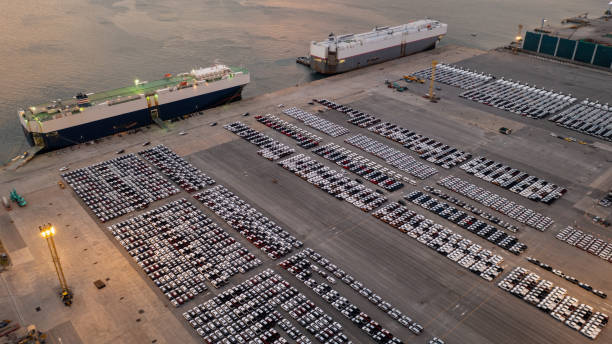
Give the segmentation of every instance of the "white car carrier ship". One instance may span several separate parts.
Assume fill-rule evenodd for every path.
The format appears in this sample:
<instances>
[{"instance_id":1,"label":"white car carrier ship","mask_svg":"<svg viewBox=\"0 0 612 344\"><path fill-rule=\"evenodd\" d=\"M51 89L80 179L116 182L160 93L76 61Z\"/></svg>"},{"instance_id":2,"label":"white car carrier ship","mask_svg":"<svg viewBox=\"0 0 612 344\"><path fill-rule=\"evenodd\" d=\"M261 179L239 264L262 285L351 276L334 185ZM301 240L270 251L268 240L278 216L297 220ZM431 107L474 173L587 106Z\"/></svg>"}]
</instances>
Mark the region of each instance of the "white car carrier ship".
<instances>
[{"instance_id":1,"label":"white car carrier ship","mask_svg":"<svg viewBox=\"0 0 612 344\"><path fill-rule=\"evenodd\" d=\"M319 42L310 42L310 67L317 72L324 74L331 74L340 73L405 56L426 50L435 48L437 44L447 31L447 25L435 20L425 19L394 27L378 27L369 32L358 34L350 34L337 36L332 33L327 40Z\"/></svg>"},{"instance_id":2,"label":"white car carrier ship","mask_svg":"<svg viewBox=\"0 0 612 344\"><path fill-rule=\"evenodd\" d=\"M47 104L32 106L24 110L20 110L18 115L29 144L45 151L85 142L113 134L192 113L240 99L243 87L251 80L247 69L216 65L208 68L195 69L190 72L176 75L166 74L163 79L147 82L135 81L134 85L99 93L79 93L73 98L65 100L57 100Z\"/></svg>"}]
</instances>

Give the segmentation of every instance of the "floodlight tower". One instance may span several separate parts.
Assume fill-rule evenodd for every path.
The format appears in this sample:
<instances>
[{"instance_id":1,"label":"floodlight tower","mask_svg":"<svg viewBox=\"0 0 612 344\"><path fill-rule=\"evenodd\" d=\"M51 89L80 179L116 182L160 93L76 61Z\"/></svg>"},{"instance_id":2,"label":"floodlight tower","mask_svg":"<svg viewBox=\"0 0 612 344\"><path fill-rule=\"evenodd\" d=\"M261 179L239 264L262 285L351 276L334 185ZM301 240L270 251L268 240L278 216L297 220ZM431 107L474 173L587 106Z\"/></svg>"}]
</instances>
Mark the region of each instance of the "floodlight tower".
<instances>
[{"instance_id":1,"label":"floodlight tower","mask_svg":"<svg viewBox=\"0 0 612 344\"><path fill-rule=\"evenodd\" d=\"M56 232L55 228L49 223L38 227L42 237L46 239L55 269L60 283L61 289L60 297L61 297L63 303L67 306L71 306L73 297L73 293L69 288L67 284L54 241L54 236Z\"/></svg>"}]
</instances>

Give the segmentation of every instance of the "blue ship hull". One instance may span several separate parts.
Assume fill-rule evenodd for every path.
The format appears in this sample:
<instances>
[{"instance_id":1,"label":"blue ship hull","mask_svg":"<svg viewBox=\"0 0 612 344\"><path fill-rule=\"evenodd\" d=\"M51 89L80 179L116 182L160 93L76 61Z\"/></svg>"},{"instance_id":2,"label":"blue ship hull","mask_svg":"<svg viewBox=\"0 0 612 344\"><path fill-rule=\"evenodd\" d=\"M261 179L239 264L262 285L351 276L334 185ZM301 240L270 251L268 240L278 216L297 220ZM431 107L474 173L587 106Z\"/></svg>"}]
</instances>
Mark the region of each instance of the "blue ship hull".
<instances>
[{"instance_id":1,"label":"blue ship hull","mask_svg":"<svg viewBox=\"0 0 612 344\"><path fill-rule=\"evenodd\" d=\"M80 125L68 128L55 132L43 134L44 147L41 151L48 151L86 142L103 137L144 126L150 125L154 123L151 113L152 108L144 108L144 109L120 115L97 121L90 122ZM224 104L233 101L241 99L241 93L244 85L214 92L161 105L157 107L160 120L169 120L178 117ZM35 145L32 133L23 128L26 137L30 145Z\"/></svg>"}]
</instances>

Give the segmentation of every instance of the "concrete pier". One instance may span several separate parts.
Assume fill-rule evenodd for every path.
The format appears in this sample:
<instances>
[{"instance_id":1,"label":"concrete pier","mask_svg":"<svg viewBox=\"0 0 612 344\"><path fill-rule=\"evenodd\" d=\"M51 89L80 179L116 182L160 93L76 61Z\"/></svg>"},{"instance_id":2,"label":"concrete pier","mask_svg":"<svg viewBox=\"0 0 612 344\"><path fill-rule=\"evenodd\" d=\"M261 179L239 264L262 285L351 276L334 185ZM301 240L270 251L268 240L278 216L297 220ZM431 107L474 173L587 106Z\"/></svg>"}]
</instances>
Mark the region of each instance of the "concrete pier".
<instances>
[{"instance_id":1,"label":"concrete pier","mask_svg":"<svg viewBox=\"0 0 612 344\"><path fill-rule=\"evenodd\" d=\"M141 143L164 144L280 224L293 235L349 272L425 327L425 333L417 337L344 285L339 286L358 306L407 343L425 343L434 335L452 343L588 343L587 338L497 287L497 282L516 266L522 266L568 290L568 294L612 316L612 301L604 300L529 263L524 258L532 255L605 292L612 293L611 264L554 238L555 234L570 224L612 242L612 230L591 222L592 215L610 217L612 210L595 204L612 186L612 144L562 128L544 119L536 121L457 97L460 89L440 84L440 102L433 104L422 98L429 84L408 83L408 92L395 92L383 83L429 67L432 60L459 65L583 97L609 102L610 75L580 67L502 51L488 52L456 46L445 47L233 103L169 125L169 132L153 126L136 133L104 138L97 144L75 146L37 156L24 166L0 173L0 190L6 195L14 187L28 201L27 207L0 211L0 239L11 256L12 266L0 274L0 319L11 319L49 333L51 343L198 343L202 340L183 318L181 313L244 280L244 275L233 276L229 286L207 292L178 309L173 306L105 228L140 213L130 213L103 225L69 187L58 188L62 166L72 170L116 157L119 149L132 154L144 149ZM325 98L360 109L477 155L482 155L567 187L569 192L551 206L534 202L472 176L455 167L424 180L386 195L392 201L398 201L404 193L427 185L436 187L436 181L451 173L551 217L556 223L544 233L522 225L517 237L530 248L518 257L411 203L410 208L504 257L504 273L493 282L485 281L346 202L340 202L278 166L256 154L256 147L223 129L223 125L239 120L335 169L341 168L295 145L295 141L258 123L252 115L272 113L322 137L324 143L335 142L389 168L383 161L343 142L347 135L334 139L280 113L279 104L300 107L349 128L350 135L361 133L416 157L415 153L364 129L348 124L344 114L307 103L314 98ZM357 327L247 241L184 190L173 197L151 204L151 209L185 196L260 258L265 263L245 276L251 276L270 266L343 325L349 338L358 344L371 341ZM39 236L38 225L53 222L58 232L55 238L67 279L75 294L73 307L64 307L57 294L59 286L45 241ZM550 132L595 143L584 145L551 137ZM606 328L595 342L612 342L612 329ZM512 128L512 135L498 134L499 127ZM107 286L99 291L92 282L101 279Z\"/></svg>"}]
</instances>

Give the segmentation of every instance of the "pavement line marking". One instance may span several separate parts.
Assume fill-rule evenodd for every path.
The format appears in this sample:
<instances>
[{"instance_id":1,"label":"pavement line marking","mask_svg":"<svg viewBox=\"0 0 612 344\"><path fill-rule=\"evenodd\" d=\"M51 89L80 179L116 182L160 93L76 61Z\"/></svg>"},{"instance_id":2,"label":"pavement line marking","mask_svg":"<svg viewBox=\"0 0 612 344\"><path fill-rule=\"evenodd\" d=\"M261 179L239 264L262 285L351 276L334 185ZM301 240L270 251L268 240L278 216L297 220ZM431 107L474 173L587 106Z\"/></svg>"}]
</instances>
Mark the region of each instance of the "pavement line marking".
<instances>
[{"instance_id":1,"label":"pavement line marking","mask_svg":"<svg viewBox=\"0 0 612 344\"><path fill-rule=\"evenodd\" d=\"M16 303L15 298L10 289L9 285L4 276L5 275L1 275L7 291L8 295L12 302L14 308L22 324L26 324L25 323L23 316L19 310Z\"/></svg>"},{"instance_id":2,"label":"pavement line marking","mask_svg":"<svg viewBox=\"0 0 612 344\"><path fill-rule=\"evenodd\" d=\"M466 317L457 322L458 323L440 338L445 338L450 334L464 321L468 319L471 315L483 305L489 301L495 294L496 294L494 289L488 297L478 304L478 306L468 313Z\"/></svg>"},{"instance_id":3,"label":"pavement line marking","mask_svg":"<svg viewBox=\"0 0 612 344\"><path fill-rule=\"evenodd\" d=\"M458 298L456 301L452 302L450 306L436 314L433 318L422 326L427 327L443 313L448 311L449 310L453 307L452 304L458 303L455 307L456 309L459 305L459 302L469 294L478 285L478 281L473 284L471 288Z\"/></svg>"}]
</instances>

